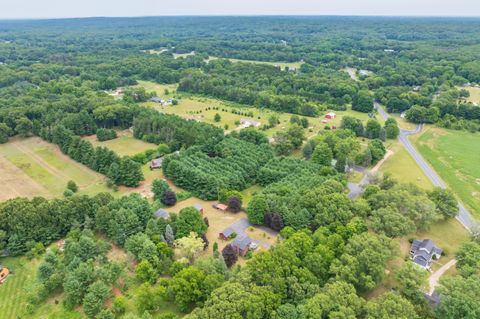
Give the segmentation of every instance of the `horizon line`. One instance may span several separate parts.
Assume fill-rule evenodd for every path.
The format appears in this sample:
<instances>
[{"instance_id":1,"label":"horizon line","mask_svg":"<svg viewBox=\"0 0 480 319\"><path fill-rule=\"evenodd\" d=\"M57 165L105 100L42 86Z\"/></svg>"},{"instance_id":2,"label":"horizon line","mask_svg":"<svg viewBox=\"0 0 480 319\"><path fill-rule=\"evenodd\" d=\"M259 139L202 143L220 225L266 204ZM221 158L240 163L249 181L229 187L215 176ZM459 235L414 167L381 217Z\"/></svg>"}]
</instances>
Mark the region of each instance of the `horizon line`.
<instances>
[{"instance_id":1,"label":"horizon line","mask_svg":"<svg viewBox=\"0 0 480 319\"><path fill-rule=\"evenodd\" d=\"M146 15L130 16L126 15L124 16L120 15L116 16L95 15L89 16L63 16L41 17L0 17L0 21L38 21L43 20L92 19L116 19L125 18L129 19L148 18L177 17L233 17L231 18L240 17L345 17L360 18L364 17L373 18L439 18L450 18L460 19L458 18L473 19L480 18L480 15L400 15L391 15L387 14L382 15L366 14L362 15L340 14L167 14L163 15Z\"/></svg>"}]
</instances>

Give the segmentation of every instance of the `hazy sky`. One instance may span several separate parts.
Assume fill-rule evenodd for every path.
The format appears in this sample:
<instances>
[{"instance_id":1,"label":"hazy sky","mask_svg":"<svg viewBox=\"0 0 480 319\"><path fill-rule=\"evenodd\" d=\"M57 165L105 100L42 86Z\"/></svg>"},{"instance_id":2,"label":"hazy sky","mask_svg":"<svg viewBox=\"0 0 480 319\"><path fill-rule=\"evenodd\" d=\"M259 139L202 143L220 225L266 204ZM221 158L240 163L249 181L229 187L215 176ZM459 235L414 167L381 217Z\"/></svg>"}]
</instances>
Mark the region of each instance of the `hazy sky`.
<instances>
[{"instance_id":1,"label":"hazy sky","mask_svg":"<svg viewBox=\"0 0 480 319\"><path fill-rule=\"evenodd\" d=\"M115 16L146 16L169 15L403 15L426 16L480 16L480 0L0 0L0 18L35 18L68 17Z\"/></svg>"}]
</instances>

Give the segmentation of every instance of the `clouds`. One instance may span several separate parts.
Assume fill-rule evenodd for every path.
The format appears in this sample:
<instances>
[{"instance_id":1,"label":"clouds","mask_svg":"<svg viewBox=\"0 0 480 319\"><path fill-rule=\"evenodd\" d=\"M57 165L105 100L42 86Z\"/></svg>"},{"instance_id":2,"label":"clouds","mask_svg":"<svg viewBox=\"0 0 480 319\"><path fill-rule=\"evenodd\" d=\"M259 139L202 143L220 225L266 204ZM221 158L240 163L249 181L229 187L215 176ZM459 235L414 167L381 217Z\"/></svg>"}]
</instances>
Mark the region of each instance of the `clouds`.
<instances>
[{"instance_id":1,"label":"clouds","mask_svg":"<svg viewBox=\"0 0 480 319\"><path fill-rule=\"evenodd\" d=\"M406 15L429 16L480 16L480 1L476 0L329 0L173 0L80 0L3 0L0 9L0 18L35 18L68 17L111 16L146 16L169 15Z\"/></svg>"}]
</instances>

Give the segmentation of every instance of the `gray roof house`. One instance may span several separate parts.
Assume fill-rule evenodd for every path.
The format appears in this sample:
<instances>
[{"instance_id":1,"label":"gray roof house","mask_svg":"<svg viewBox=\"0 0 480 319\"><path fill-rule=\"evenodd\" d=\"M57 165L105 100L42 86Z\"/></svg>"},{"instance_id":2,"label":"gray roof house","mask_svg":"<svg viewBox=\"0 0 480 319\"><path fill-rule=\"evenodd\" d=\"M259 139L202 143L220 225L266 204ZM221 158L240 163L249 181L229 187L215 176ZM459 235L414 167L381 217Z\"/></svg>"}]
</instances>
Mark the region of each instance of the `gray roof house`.
<instances>
[{"instance_id":1,"label":"gray roof house","mask_svg":"<svg viewBox=\"0 0 480 319\"><path fill-rule=\"evenodd\" d=\"M250 248L251 243L253 242L251 238L249 236L245 235L241 236L237 236L233 242L231 244L234 249L236 249L239 255L243 256L247 253Z\"/></svg>"},{"instance_id":2,"label":"gray roof house","mask_svg":"<svg viewBox=\"0 0 480 319\"><path fill-rule=\"evenodd\" d=\"M219 235L220 238L224 240L228 240L233 233L236 233L235 229L231 227L228 227L222 231Z\"/></svg>"},{"instance_id":3,"label":"gray roof house","mask_svg":"<svg viewBox=\"0 0 480 319\"><path fill-rule=\"evenodd\" d=\"M164 103L164 100L162 98L158 97L153 97L149 100L152 102L159 103Z\"/></svg>"},{"instance_id":4,"label":"gray roof house","mask_svg":"<svg viewBox=\"0 0 480 319\"><path fill-rule=\"evenodd\" d=\"M157 210L154 214L155 218L160 219L158 218L168 219L169 217L169 213L163 209L161 208Z\"/></svg>"},{"instance_id":5,"label":"gray roof house","mask_svg":"<svg viewBox=\"0 0 480 319\"><path fill-rule=\"evenodd\" d=\"M442 253L442 249L435 246L433 241L429 239L425 239L421 241L419 240L414 240L411 247L410 252L411 258L413 262L425 269L429 270L433 259L439 259Z\"/></svg>"},{"instance_id":6,"label":"gray roof house","mask_svg":"<svg viewBox=\"0 0 480 319\"><path fill-rule=\"evenodd\" d=\"M164 159L160 157L160 158L153 159L150 163L150 168L151 170L156 169L158 169L162 167L163 160Z\"/></svg>"}]
</instances>

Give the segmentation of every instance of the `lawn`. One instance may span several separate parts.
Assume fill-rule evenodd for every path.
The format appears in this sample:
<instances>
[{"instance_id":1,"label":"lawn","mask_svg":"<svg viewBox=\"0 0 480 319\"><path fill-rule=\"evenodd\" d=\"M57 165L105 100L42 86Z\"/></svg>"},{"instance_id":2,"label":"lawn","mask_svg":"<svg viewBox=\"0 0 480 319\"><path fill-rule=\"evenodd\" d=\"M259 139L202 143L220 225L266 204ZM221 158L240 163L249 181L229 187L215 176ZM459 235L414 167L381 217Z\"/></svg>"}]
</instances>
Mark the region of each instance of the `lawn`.
<instances>
[{"instance_id":1,"label":"lawn","mask_svg":"<svg viewBox=\"0 0 480 319\"><path fill-rule=\"evenodd\" d=\"M32 137L27 139L15 138L5 144L0 145L0 182L7 187L0 194L0 200L4 200L20 196L29 197L40 196L44 196L49 198L61 196L65 190L67 182L71 180L75 181L79 187L79 192L83 194L87 194L91 195L100 192L109 191L105 184L105 177L93 171L87 167L71 159L62 153L57 146L44 141L37 137Z\"/></svg>"},{"instance_id":2,"label":"lawn","mask_svg":"<svg viewBox=\"0 0 480 319\"><path fill-rule=\"evenodd\" d=\"M466 101L479 105L480 103L480 87L464 87L466 88L460 87L456 87L459 89L463 89L467 90L470 94L470 95L466 100Z\"/></svg>"},{"instance_id":3,"label":"lawn","mask_svg":"<svg viewBox=\"0 0 480 319\"><path fill-rule=\"evenodd\" d=\"M240 62L245 63L262 64L271 65L278 67L280 67L281 70L285 70L287 66L290 69L298 69L305 63L303 62L271 62L265 61L251 60L247 60L228 58L227 60L232 61L230 62L236 63ZM219 59L219 57L209 57L208 61Z\"/></svg>"},{"instance_id":4,"label":"lawn","mask_svg":"<svg viewBox=\"0 0 480 319\"><path fill-rule=\"evenodd\" d=\"M121 156L131 156L145 151L149 149L154 149L157 147L155 144L147 143L141 140L134 138L132 134L129 130L117 131L118 137L114 139L106 141L101 142L96 139L96 135L88 136L83 138L88 140L95 146L101 146L106 147L110 149L116 153Z\"/></svg>"},{"instance_id":5,"label":"lawn","mask_svg":"<svg viewBox=\"0 0 480 319\"><path fill-rule=\"evenodd\" d=\"M480 135L464 131L455 131L436 128L429 128L420 136L413 139L416 147L449 187L477 218L480 216Z\"/></svg>"},{"instance_id":6,"label":"lawn","mask_svg":"<svg viewBox=\"0 0 480 319\"><path fill-rule=\"evenodd\" d=\"M404 183L412 183L424 189L428 190L433 188L433 186L427 177L398 140L392 142L389 148L393 153L383 164L380 168L380 172L385 173L390 173L397 181Z\"/></svg>"}]
</instances>

